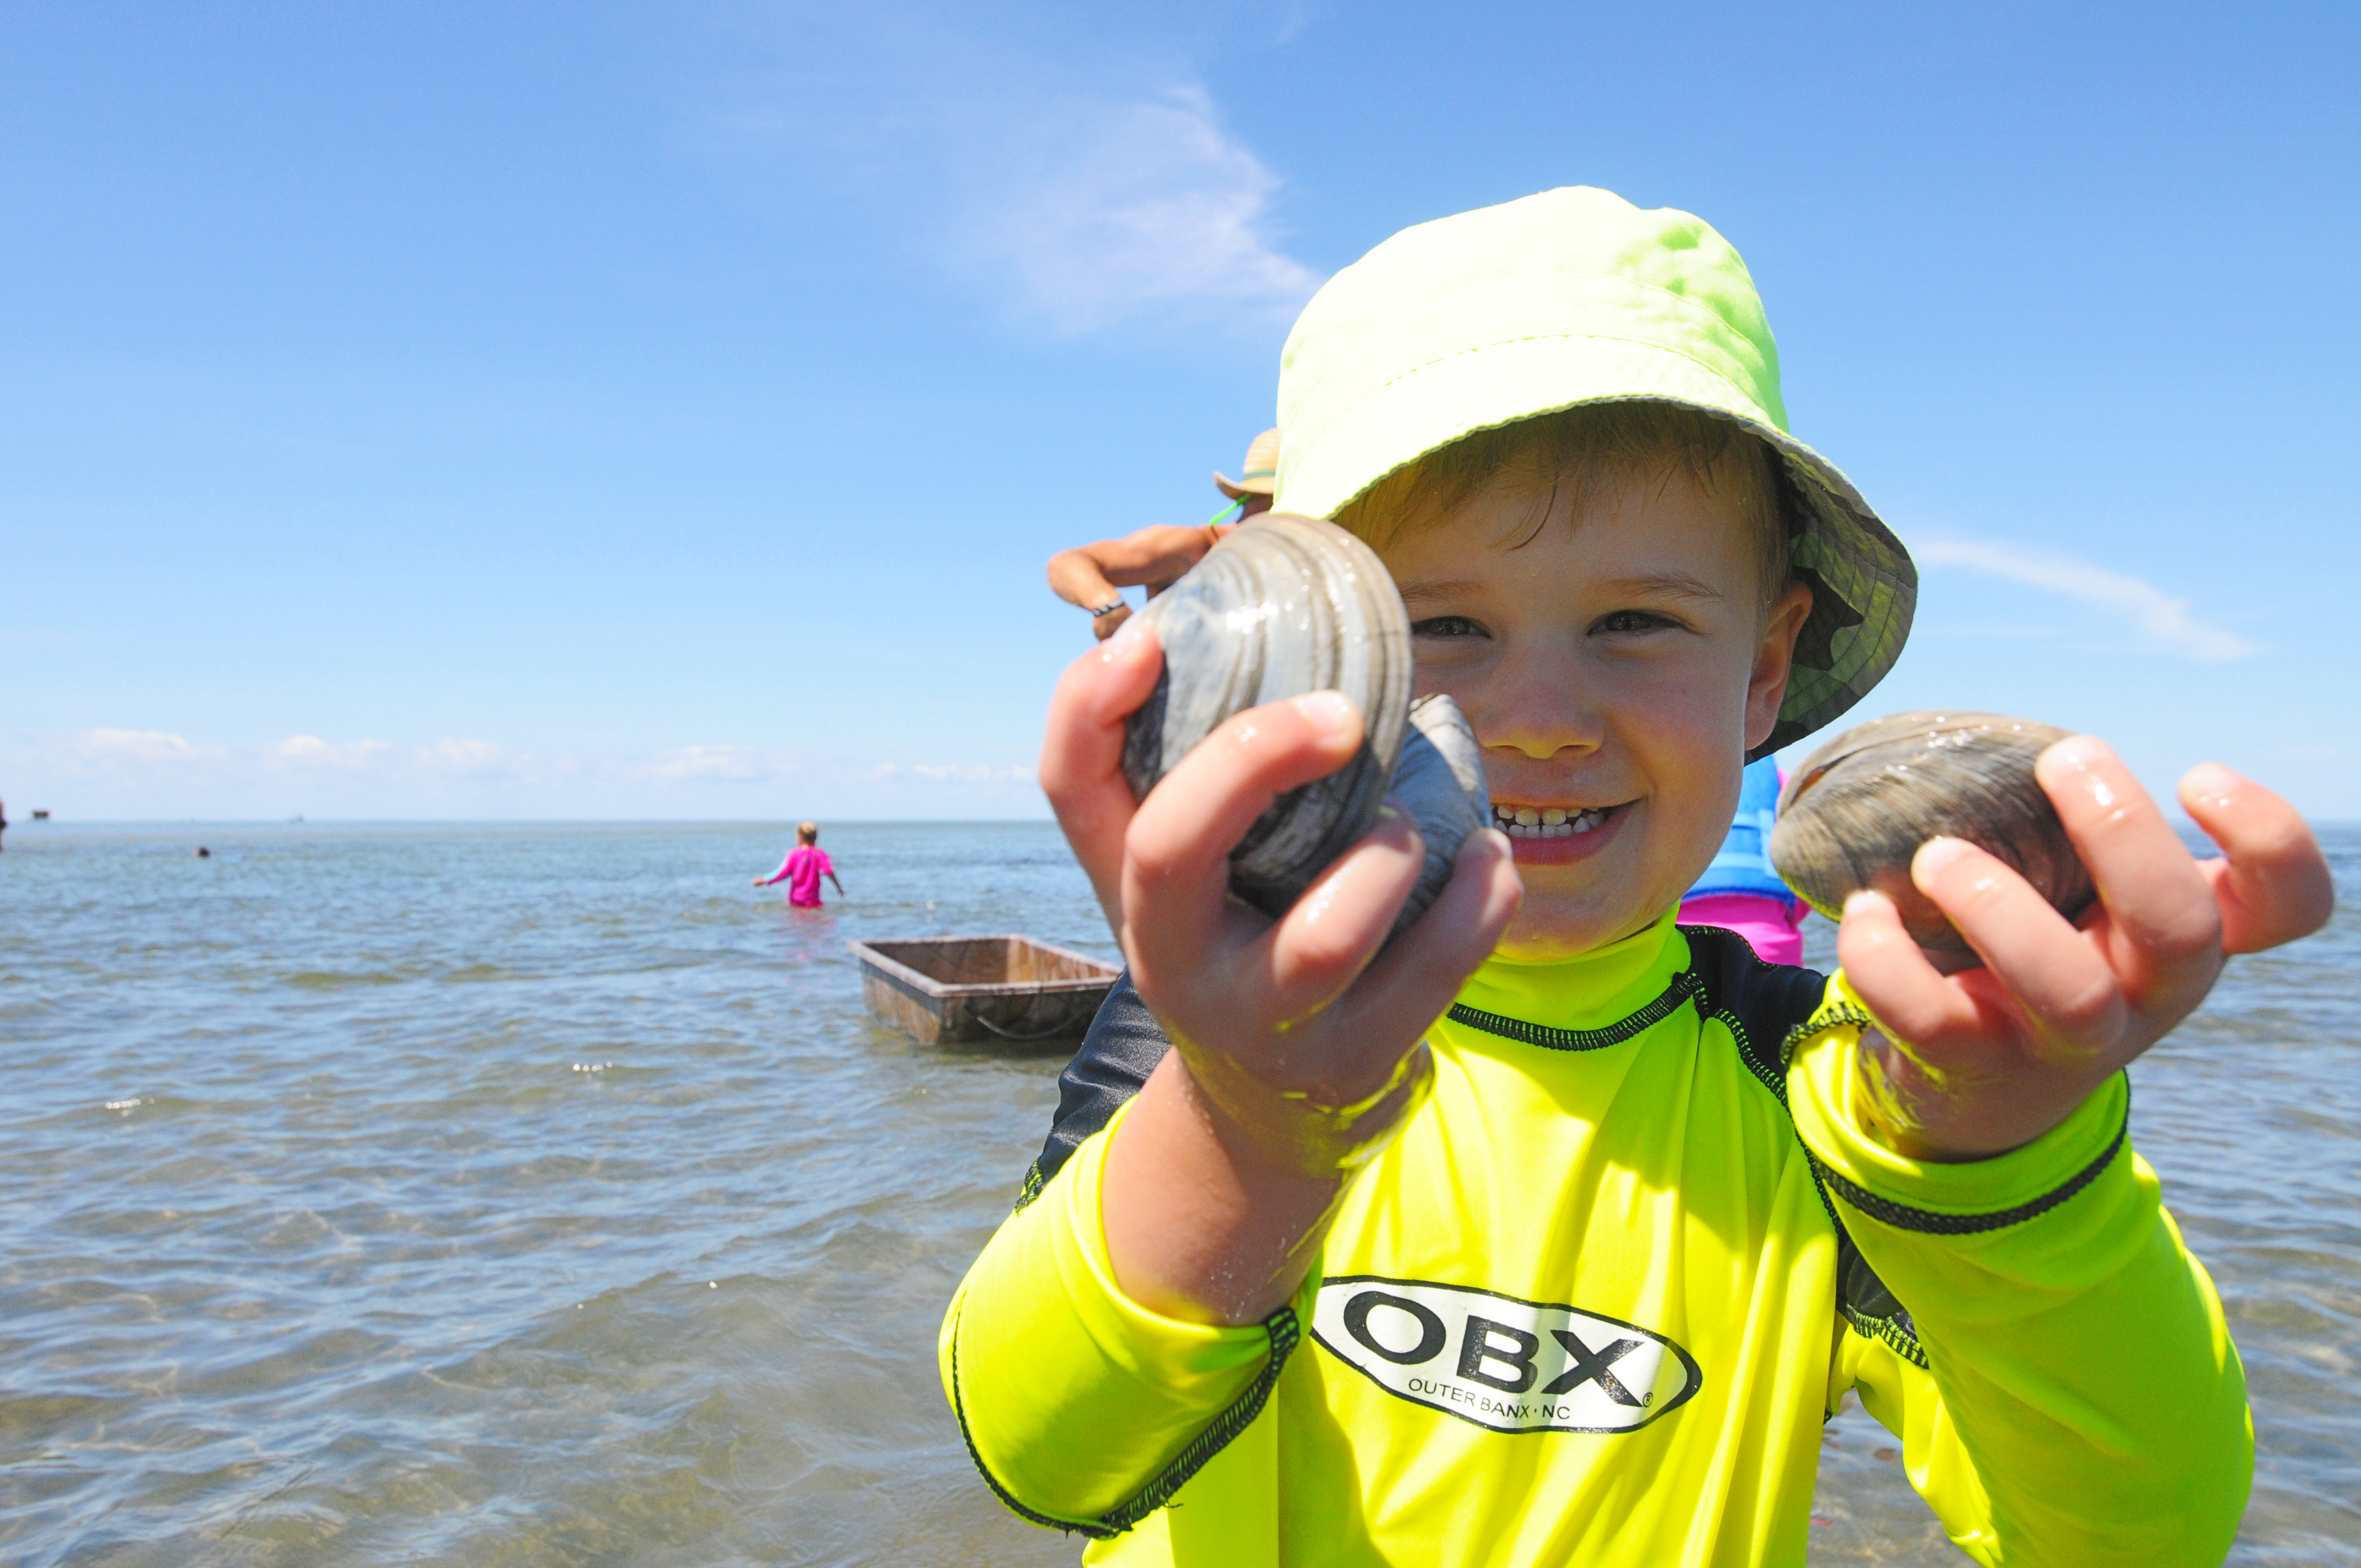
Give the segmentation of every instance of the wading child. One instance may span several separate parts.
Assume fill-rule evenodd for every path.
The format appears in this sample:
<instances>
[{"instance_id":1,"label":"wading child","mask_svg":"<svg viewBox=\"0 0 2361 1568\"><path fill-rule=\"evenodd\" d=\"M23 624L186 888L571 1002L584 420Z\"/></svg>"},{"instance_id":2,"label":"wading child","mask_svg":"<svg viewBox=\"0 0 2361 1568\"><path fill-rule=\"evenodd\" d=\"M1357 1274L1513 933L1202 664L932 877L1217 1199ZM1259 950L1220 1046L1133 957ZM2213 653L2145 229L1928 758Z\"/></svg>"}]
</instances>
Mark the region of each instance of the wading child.
<instances>
[{"instance_id":1,"label":"wading child","mask_svg":"<svg viewBox=\"0 0 2361 1568\"><path fill-rule=\"evenodd\" d=\"M804 822L797 827L797 845L788 852L780 867L768 877L752 878L753 886L767 886L785 879L789 885L789 905L794 907L817 909L823 906L819 883L823 874L835 886L840 897L846 895L827 852L818 848L818 830L815 823Z\"/></svg>"},{"instance_id":2,"label":"wading child","mask_svg":"<svg viewBox=\"0 0 2361 1568\"><path fill-rule=\"evenodd\" d=\"M2224 957L2304 935L2327 916L2327 872L2301 820L2268 793L2211 765L2183 781L2181 803L2228 853L2201 867L2105 746L2080 737L2048 752L2038 771L2103 894L2077 930L1997 860L1955 839L1930 840L1913 875L1987 959L1982 970L1938 975L1879 894L1856 895L1839 931L1840 977L1758 963L1731 935L1672 922L1731 825L1742 766L1844 712L1889 669L1907 631L1916 579L1903 549L1833 466L1785 434L1773 345L1742 262L1698 219L1568 189L1408 230L1324 286L1282 357L1280 509L1336 517L1379 551L1410 607L1422 689L1454 696L1482 741L1495 812L1563 811L1571 834L1472 836L1433 910L1372 959L1420 862L1413 831L1386 819L1275 925L1225 897L1226 853L1276 795L1334 770L1361 744L1362 716L1333 693L1254 709L1220 729L1136 806L1118 770L1123 717L1150 694L1161 653L1137 628L1075 663L1053 699L1040 776L1077 854L1118 922L1129 970L1069 1072L1050 1143L946 1315L939 1355L953 1409L980 1470L1012 1508L1091 1538L1088 1559L1127 1563L1801 1564L1823 1420L1850 1388L1902 1439L1909 1474L1965 1552L1987 1564L2218 1563L2235 1531L2252 1464L2243 1379L2213 1294L2126 1140L2125 1066L2202 1001Z\"/></svg>"}]
</instances>

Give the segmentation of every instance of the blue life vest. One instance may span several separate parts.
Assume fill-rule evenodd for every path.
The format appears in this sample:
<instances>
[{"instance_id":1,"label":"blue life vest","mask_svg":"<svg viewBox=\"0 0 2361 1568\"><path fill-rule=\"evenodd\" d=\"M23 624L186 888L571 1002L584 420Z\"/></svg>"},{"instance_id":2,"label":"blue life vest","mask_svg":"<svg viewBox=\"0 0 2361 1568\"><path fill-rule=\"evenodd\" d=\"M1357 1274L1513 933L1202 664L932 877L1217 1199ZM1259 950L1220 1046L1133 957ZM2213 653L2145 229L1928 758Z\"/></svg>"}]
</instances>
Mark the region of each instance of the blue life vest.
<instances>
[{"instance_id":1,"label":"blue life vest","mask_svg":"<svg viewBox=\"0 0 2361 1568\"><path fill-rule=\"evenodd\" d=\"M1719 852L1686 896L1737 894L1773 897L1792 905L1799 901L1772 868L1766 854L1780 786L1775 758L1767 757L1747 766L1742 773L1741 791L1732 827Z\"/></svg>"}]
</instances>

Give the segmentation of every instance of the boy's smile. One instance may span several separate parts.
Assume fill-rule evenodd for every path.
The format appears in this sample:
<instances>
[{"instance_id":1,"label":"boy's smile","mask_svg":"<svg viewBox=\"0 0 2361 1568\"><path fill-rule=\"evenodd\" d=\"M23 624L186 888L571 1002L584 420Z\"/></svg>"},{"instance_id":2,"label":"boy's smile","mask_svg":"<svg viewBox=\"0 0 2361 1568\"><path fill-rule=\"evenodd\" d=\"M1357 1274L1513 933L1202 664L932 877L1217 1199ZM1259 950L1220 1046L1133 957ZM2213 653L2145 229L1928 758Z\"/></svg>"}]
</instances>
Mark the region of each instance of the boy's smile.
<instances>
[{"instance_id":1,"label":"boy's smile","mask_svg":"<svg viewBox=\"0 0 2361 1568\"><path fill-rule=\"evenodd\" d=\"M1729 830L1745 751L1769 735L1784 689L1793 642L1811 602L1808 589L1791 586L1765 615L1754 538L1726 485L1708 490L1677 464L1660 475L1596 476L1579 493L1495 481L1433 521L1402 529L1378 550L1401 589L1413 626L1419 692L1446 692L1459 704L1482 742L1496 824L1510 836L1527 896L1499 950L1532 959L1571 956L1637 931L1675 904L1706 868Z\"/></svg>"}]
</instances>

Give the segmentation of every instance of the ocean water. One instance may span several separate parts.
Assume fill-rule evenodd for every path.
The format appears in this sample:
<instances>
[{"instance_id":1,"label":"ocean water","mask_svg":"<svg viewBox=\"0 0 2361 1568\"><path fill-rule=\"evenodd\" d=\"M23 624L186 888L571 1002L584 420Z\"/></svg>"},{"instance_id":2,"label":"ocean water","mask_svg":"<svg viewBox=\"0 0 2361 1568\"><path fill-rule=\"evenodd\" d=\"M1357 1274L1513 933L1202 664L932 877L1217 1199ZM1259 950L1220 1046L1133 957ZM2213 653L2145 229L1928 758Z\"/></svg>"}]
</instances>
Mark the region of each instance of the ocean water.
<instances>
[{"instance_id":1,"label":"ocean water","mask_svg":"<svg viewBox=\"0 0 2361 1568\"><path fill-rule=\"evenodd\" d=\"M1105 957L1112 949L1082 879L1047 825L840 827L825 836L851 896L814 916L746 885L785 850L780 829L738 826L16 826L0 858L0 1560L16 1565L1071 1563L1077 1545L1006 1515L974 1478L936 1384L933 1332L954 1281L1005 1209L1048 1123L1063 1048L922 1048L867 1020L846 939L1016 930ZM2219 1280L2249 1373L2261 1455L2236 1563L2361 1566L2361 917L2343 911L2328 934L2278 955L2239 960L2206 1010L2136 1069L2136 1133L2190 1239ZM1897 1469L1892 1440L1856 1409L1830 1426L1812 1536L1814 1563L1958 1563ZM2327 834L2344 886L2361 872L2361 828Z\"/></svg>"}]
</instances>

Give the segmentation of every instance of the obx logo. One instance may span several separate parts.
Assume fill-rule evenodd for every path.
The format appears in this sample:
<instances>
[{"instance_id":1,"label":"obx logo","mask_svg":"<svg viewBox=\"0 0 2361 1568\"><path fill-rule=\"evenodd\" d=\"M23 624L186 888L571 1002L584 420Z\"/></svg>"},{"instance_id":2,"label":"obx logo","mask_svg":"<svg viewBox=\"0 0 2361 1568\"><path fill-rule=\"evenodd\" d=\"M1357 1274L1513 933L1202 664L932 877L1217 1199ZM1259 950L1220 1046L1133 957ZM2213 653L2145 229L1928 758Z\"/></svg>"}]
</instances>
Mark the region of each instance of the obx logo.
<instances>
[{"instance_id":1,"label":"obx logo","mask_svg":"<svg viewBox=\"0 0 2361 1568\"><path fill-rule=\"evenodd\" d=\"M1560 1304L1537 1303L1470 1288L1362 1276L1326 1278L1318 1294L1312 1335L1323 1347L1398 1397L1499 1432L1631 1431L1668 1413L1694 1396L1703 1381L1697 1363L1683 1347L1651 1331Z\"/></svg>"}]
</instances>

